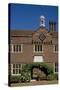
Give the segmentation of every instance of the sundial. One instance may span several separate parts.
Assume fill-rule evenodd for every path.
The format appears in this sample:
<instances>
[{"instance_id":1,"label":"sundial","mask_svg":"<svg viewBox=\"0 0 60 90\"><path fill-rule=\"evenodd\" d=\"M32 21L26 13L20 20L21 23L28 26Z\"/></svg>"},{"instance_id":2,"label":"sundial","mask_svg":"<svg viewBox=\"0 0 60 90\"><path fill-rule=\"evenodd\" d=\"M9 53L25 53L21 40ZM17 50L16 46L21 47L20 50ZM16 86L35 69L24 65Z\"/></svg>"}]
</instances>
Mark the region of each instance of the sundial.
<instances>
[{"instance_id":1,"label":"sundial","mask_svg":"<svg viewBox=\"0 0 60 90\"><path fill-rule=\"evenodd\" d=\"M46 37L43 33L39 35L39 39L43 42Z\"/></svg>"}]
</instances>

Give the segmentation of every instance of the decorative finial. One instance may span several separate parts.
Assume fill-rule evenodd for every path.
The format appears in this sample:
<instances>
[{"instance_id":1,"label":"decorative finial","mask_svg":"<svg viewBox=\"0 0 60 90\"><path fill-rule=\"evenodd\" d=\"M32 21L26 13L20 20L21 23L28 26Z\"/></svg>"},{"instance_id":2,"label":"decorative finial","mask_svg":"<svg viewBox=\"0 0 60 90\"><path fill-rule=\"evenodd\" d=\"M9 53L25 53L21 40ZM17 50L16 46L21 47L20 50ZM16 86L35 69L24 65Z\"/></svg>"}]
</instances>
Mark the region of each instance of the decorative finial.
<instances>
[{"instance_id":1,"label":"decorative finial","mask_svg":"<svg viewBox=\"0 0 60 90\"><path fill-rule=\"evenodd\" d=\"M45 17L44 16L40 16L40 27L45 27Z\"/></svg>"}]
</instances>

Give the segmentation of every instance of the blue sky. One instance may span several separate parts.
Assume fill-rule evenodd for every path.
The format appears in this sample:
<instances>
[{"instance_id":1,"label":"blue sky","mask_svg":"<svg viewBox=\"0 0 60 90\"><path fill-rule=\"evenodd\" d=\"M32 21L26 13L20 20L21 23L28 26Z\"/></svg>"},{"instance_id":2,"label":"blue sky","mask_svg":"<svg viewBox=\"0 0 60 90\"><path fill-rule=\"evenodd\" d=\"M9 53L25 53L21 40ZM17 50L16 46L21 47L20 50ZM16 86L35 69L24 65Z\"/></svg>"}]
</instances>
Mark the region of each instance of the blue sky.
<instances>
[{"instance_id":1,"label":"blue sky","mask_svg":"<svg viewBox=\"0 0 60 90\"><path fill-rule=\"evenodd\" d=\"M55 21L57 26L56 29L58 29L58 7L56 6L46 6L42 5L44 6L40 5L36 5L24 4L10 4L10 22L11 20L10 25L11 30L37 30L38 27L39 29L40 23L40 17L41 15L45 16L46 22L46 28L49 29L49 21L51 20Z\"/></svg>"}]
</instances>

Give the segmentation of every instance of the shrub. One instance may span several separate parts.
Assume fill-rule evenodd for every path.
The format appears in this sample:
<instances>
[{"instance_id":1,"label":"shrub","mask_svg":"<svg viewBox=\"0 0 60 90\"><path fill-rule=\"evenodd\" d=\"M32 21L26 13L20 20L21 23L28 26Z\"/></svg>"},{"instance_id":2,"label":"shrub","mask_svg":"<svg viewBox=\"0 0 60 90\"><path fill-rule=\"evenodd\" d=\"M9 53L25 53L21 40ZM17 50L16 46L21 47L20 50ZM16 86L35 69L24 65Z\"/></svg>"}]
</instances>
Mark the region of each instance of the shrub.
<instances>
[{"instance_id":1,"label":"shrub","mask_svg":"<svg viewBox=\"0 0 60 90\"><path fill-rule=\"evenodd\" d=\"M31 77L30 73L26 72L22 72L20 76L12 76L10 77L10 81L11 83L15 83L26 82L30 82L31 78Z\"/></svg>"},{"instance_id":2,"label":"shrub","mask_svg":"<svg viewBox=\"0 0 60 90\"><path fill-rule=\"evenodd\" d=\"M13 83L18 83L20 79L20 76L11 76L10 78L10 82Z\"/></svg>"},{"instance_id":3,"label":"shrub","mask_svg":"<svg viewBox=\"0 0 60 90\"><path fill-rule=\"evenodd\" d=\"M31 73L30 68L30 64L23 64L22 67L21 77L20 82L29 82L31 78Z\"/></svg>"},{"instance_id":4,"label":"shrub","mask_svg":"<svg viewBox=\"0 0 60 90\"><path fill-rule=\"evenodd\" d=\"M22 72L21 77L20 81L21 79L21 82L30 82L31 76L29 72Z\"/></svg>"},{"instance_id":5,"label":"shrub","mask_svg":"<svg viewBox=\"0 0 60 90\"><path fill-rule=\"evenodd\" d=\"M53 74L53 68L51 67L47 64L43 64L45 63L41 64L41 65L40 69L46 74L47 77L49 74Z\"/></svg>"},{"instance_id":6,"label":"shrub","mask_svg":"<svg viewBox=\"0 0 60 90\"><path fill-rule=\"evenodd\" d=\"M55 74L51 74L47 76L47 80L58 80L58 74L57 73Z\"/></svg>"},{"instance_id":7,"label":"shrub","mask_svg":"<svg viewBox=\"0 0 60 90\"><path fill-rule=\"evenodd\" d=\"M57 80L58 80L58 73L54 74L54 79Z\"/></svg>"},{"instance_id":8,"label":"shrub","mask_svg":"<svg viewBox=\"0 0 60 90\"><path fill-rule=\"evenodd\" d=\"M51 74L47 76L47 80L54 80L54 76L55 75Z\"/></svg>"}]
</instances>

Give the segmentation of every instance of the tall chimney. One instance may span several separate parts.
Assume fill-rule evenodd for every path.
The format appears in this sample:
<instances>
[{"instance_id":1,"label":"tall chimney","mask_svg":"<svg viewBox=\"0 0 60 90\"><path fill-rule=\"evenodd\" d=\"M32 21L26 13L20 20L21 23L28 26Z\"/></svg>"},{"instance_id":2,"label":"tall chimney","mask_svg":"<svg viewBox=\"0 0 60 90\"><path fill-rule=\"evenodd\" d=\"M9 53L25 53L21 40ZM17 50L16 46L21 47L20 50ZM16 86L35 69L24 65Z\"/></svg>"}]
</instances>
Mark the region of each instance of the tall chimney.
<instances>
[{"instance_id":1,"label":"tall chimney","mask_svg":"<svg viewBox=\"0 0 60 90\"><path fill-rule=\"evenodd\" d=\"M52 21L50 21L49 24L49 28L50 32L52 32L56 31L56 22Z\"/></svg>"}]
</instances>

